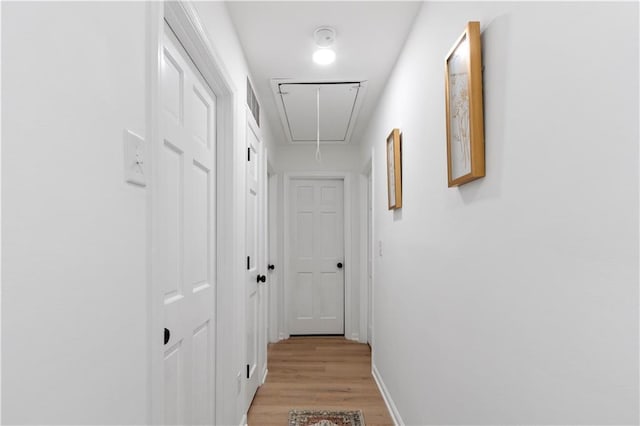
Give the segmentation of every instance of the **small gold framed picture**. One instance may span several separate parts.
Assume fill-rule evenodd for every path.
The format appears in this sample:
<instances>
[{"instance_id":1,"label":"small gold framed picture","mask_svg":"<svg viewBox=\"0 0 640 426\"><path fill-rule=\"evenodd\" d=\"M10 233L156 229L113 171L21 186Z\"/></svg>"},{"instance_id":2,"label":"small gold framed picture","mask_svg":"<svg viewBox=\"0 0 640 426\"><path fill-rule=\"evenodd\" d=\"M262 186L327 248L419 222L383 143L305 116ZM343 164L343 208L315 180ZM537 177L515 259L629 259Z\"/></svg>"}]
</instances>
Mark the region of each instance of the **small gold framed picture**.
<instances>
[{"instance_id":1,"label":"small gold framed picture","mask_svg":"<svg viewBox=\"0 0 640 426\"><path fill-rule=\"evenodd\" d=\"M402 167L401 142L402 136L399 129L395 128L389 135L386 141L387 160L388 206L389 210L401 208L402 206Z\"/></svg>"}]
</instances>

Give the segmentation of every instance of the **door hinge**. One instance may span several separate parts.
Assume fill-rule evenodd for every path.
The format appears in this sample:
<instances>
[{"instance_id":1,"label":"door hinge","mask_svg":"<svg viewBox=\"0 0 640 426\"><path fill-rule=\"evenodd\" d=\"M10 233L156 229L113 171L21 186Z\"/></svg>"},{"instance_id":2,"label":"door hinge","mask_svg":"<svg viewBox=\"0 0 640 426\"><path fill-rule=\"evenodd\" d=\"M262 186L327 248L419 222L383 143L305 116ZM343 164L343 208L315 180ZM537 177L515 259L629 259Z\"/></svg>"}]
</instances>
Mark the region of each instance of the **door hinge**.
<instances>
[{"instance_id":1,"label":"door hinge","mask_svg":"<svg viewBox=\"0 0 640 426\"><path fill-rule=\"evenodd\" d=\"M247 149L247 161L250 161L251 157L251 149L249 146Z\"/></svg>"},{"instance_id":2,"label":"door hinge","mask_svg":"<svg viewBox=\"0 0 640 426\"><path fill-rule=\"evenodd\" d=\"M246 266L247 270L250 270L250 256L247 256L247 262Z\"/></svg>"},{"instance_id":3,"label":"door hinge","mask_svg":"<svg viewBox=\"0 0 640 426\"><path fill-rule=\"evenodd\" d=\"M246 366L246 378L249 379L250 377L250 366L248 363Z\"/></svg>"}]
</instances>

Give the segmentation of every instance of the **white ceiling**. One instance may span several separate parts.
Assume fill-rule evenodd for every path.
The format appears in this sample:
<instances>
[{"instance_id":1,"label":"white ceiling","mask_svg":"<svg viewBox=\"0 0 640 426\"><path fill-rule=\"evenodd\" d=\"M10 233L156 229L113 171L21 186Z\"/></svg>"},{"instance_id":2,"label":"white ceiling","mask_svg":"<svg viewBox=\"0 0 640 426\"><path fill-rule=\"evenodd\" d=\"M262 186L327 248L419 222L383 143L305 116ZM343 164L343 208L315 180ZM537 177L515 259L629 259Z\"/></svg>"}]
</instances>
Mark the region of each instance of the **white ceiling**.
<instances>
[{"instance_id":1,"label":"white ceiling","mask_svg":"<svg viewBox=\"0 0 640 426\"><path fill-rule=\"evenodd\" d=\"M358 143L389 75L396 61L416 15L422 3L414 1L358 1L354 2L338 1L287 1L279 2L261 1L255 2L233 1L226 4L244 49L252 77L252 82L261 102L261 109L273 130L276 140L283 143L287 140L271 86L271 79L289 79L312 81L367 81L367 91L351 139L352 143ZM310 59L315 47L313 36L314 29L321 26L331 26L337 31L334 47L337 57L333 64L326 66L318 66Z\"/></svg>"}]
</instances>

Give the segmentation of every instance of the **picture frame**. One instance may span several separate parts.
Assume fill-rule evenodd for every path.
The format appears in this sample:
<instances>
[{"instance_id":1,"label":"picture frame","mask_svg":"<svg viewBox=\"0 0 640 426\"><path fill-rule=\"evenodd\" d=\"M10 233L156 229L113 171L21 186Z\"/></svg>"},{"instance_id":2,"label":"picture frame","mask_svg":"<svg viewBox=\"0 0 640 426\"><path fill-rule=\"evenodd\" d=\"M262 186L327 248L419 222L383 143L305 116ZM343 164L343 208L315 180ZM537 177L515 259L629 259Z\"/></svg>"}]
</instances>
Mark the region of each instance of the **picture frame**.
<instances>
[{"instance_id":1,"label":"picture frame","mask_svg":"<svg viewBox=\"0 0 640 426\"><path fill-rule=\"evenodd\" d=\"M402 141L402 136L398 128L394 128L386 139L387 165L388 206L389 210L397 209L402 207L402 158L401 151Z\"/></svg>"},{"instance_id":2,"label":"picture frame","mask_svg":"<svg viewBox=\"0 0 640 426\"><path fill-rule=\"evenodd\" d=\"M476 21L469 21L466 26L465 30L452 47L445 60L446 123L447 145L448 187L452 187L462 185L485 176L485 154L482 77L482 60L480 30L480 23Z\"/></svg>"}]
</instances>

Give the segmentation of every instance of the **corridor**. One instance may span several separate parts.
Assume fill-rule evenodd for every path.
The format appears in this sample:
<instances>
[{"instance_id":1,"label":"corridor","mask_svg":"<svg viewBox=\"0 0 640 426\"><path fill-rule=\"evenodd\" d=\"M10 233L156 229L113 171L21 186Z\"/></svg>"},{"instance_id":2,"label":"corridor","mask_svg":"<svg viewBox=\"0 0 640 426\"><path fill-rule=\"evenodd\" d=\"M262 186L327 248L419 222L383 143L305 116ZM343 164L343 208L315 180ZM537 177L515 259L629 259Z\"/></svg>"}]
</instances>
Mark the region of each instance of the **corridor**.
<instances>
[{"instance_id":1,"label":"corridor","mask_svg":"<svg viewBox=\"0 0 640 426\"><path fill-rule=\"evenodd\" d=\"M394 425L371 373L371 352L368 345L346 340L342 337L293 337L270 345L268 352L268 366L269 372L265 384L258 390L248 414L248 426L279 426L287 424L287 417L290 409L362 410L366 426Z\"/></svg>"},{"instance_id":2,"label":"corridor","mask_svg":"<svg viewBox=\"0 0 640 426\"><path fill-rule=\"evenodd\" d=\"M5 425L135 425L284 426L292 409L362 410L366 425L640 425L639 341L640 287L639 81L640 44L639 1L203 1L181 0L103 1L0 1L1 25L0 424Z\"/></svg>"}]
</instances>

